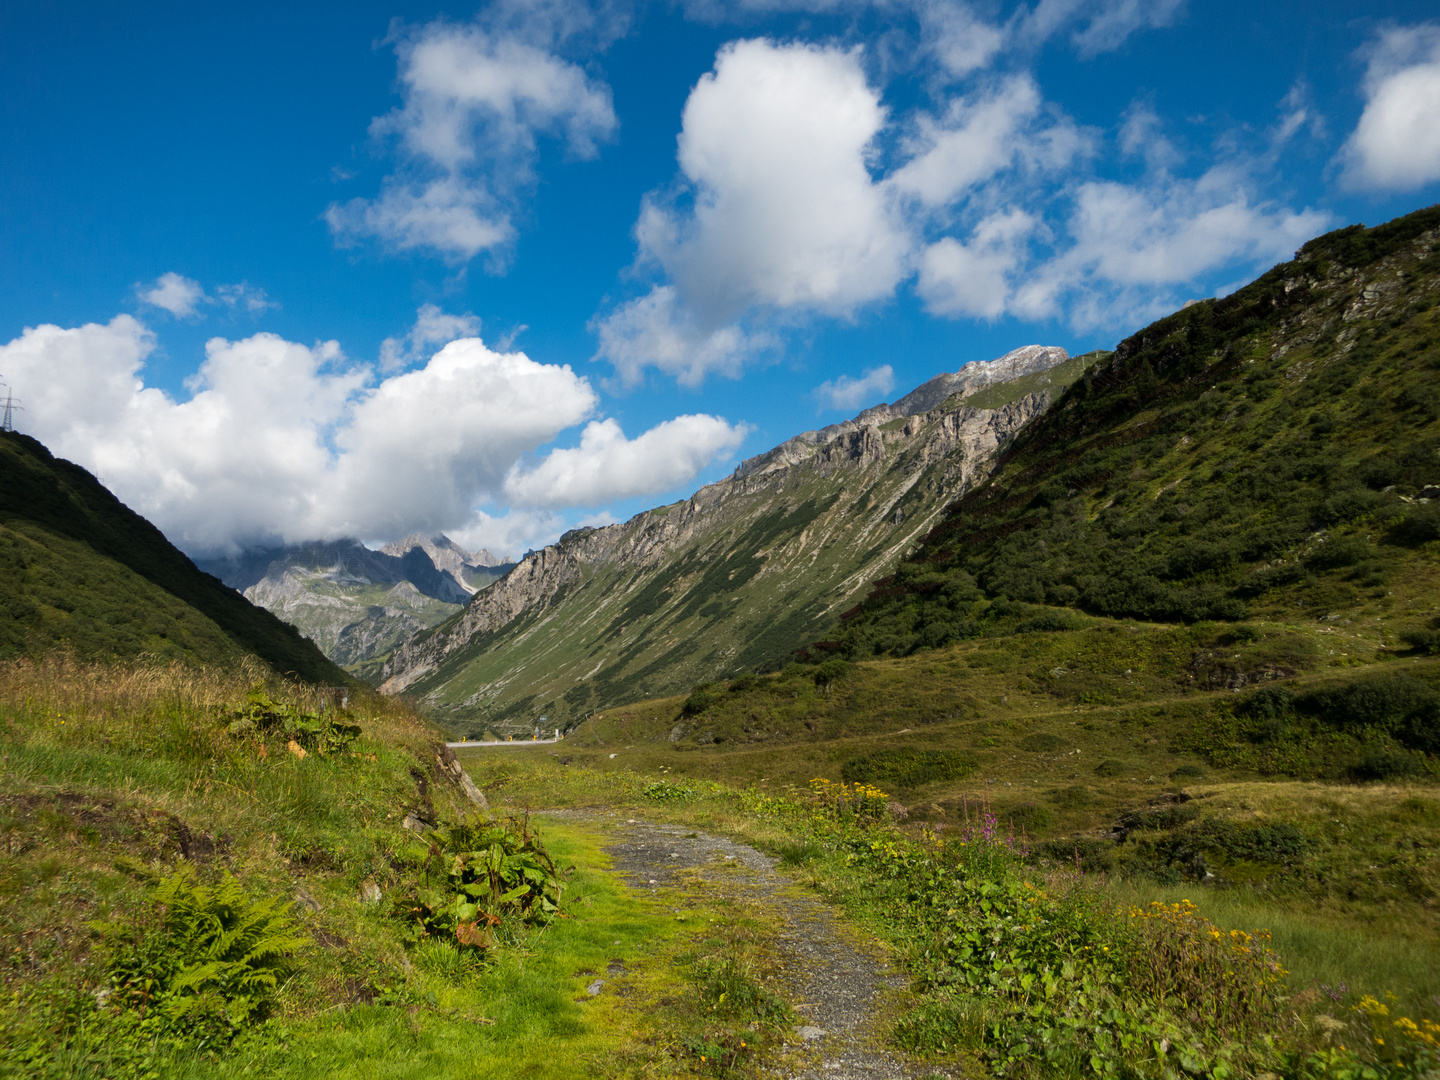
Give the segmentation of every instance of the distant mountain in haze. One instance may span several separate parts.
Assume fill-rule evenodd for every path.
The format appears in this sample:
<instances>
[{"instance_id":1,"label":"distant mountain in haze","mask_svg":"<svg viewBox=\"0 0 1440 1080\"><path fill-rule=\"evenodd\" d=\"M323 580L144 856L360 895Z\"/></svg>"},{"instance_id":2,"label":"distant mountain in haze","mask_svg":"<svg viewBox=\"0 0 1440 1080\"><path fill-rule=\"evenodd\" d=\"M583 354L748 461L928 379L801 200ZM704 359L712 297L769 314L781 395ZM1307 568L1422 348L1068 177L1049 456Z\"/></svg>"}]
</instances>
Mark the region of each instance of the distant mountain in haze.
<instances>
[{"instance_id":1,"label":"distant mountain in haze","mask_svg":"<svg viewBox=\"0 0 1440 1080\"><path fill-rule=\"evenodd\" d=\"M477 592L488 587L514 565L484 550L471 553L443 535L428 537L416 534L374 551L352 537L264 549L201 562L202 567L257 604L295 626L337 664L363 677L399 643L451 616Z\"/></svg>"}]
</instances>

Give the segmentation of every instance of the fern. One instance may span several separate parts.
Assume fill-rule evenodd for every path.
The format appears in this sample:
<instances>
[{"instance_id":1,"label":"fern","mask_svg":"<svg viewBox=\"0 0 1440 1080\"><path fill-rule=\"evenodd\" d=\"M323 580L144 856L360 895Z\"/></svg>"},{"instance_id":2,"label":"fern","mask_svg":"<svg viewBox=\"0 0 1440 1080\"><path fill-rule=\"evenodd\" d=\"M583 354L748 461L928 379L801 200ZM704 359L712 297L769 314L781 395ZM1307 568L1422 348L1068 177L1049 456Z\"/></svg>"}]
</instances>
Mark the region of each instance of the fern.
<instances>
[{"instance_id":1,"label":"fern","mask_svg":"<svg viewBox=\"0 0 1440 1080\"><path fill-rule=\"evenodd\" d=\"M214 885L198 884L192 868L185 866L155 883L152 912L132 926L102 925L114 942L109 968L114 1000L121 1010L136 1013L140 1027L150 1034L189 1037L204 1043L225 1039L264 1016L292 964L292 957L310 943L295 930L279 898L252 900L230 874Z\"/></svg>"}]
</instances>

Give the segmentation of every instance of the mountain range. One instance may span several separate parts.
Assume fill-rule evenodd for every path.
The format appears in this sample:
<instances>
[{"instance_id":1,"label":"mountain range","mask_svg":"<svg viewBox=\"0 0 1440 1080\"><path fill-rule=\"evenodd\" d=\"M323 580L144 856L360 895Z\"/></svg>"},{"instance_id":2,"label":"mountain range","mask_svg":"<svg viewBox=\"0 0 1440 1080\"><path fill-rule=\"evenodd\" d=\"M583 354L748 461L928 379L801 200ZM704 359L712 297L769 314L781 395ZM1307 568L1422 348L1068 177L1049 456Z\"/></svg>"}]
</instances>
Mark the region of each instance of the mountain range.
<instances>
[{"instance_id":1,"label":"mountain range","mask_svg":"<svg viewBox=\"0 0 1440 1080\"><path fill-rule=\"evenodd\" d=\"M442 534L432 537L415 534L375 550L352 538L252 550L230 556L200 561L199 565L253 602L295 626L337 664L364 678L395 646L456 613L475 593L490 586L515 565L486 551L469 552Z\"/></svg>"},{"instance_id":2,"label":"mountain range","mask_svg":"<svg viewBox=\"0 0 1440 1080\"><path fill-rule=\"evenodd\" d=\"M382 690L414 696L434 718L460 733L528 731L542 714L551 726L569 727L594 710L620 701L674 692L693 683L778 663L800 643L828 630L865 589L934 525L945 505L985 477L994 456L1102 355L1071 358L1061 347L1030 346L938 376L892 405L881 405L841 424L802 434L740 464L730 478L700 489L689 499L640 514L621 525L575 530L540 551L528 554L510 573L448 620L398 646L381 668Z\"/></svg>"}]
</instances>

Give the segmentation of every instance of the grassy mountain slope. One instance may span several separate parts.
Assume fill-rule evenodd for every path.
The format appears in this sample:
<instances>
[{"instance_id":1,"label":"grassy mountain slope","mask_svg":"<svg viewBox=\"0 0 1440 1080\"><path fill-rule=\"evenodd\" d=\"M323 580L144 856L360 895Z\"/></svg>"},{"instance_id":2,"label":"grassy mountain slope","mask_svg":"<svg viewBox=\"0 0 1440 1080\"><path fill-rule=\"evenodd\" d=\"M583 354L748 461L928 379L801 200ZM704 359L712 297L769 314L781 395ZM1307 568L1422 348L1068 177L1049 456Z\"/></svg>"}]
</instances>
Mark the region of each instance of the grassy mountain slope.
<instances>
[{"instance_id":1,"label":"grassy mountain slope","mask_svg":"<svg viewBox=\"0 0 1440 1080\"><path fill-rule=\"evenodd\" d=\"M870 576L888 567L933 524L941 507L984 473L995 451L1098 357L1090 355L1031 376L1024 387L1003 383L985 386L986 408L976 409L956 395L929 412L847 431L821 446L799 446L787 460L706 488L689 501L647 512L621 526L576 532L524 562L456 617L399 649L384 689L413 695L431 716L458 732L528 732L543 714L549 727L568 727L598 708L678 690L700 680L777 663L800 641L828 631Z\"/></svg>"},{"instance_id":2,"label":"grassy mountain slope","mask_svg":"<svg viewBox=\"0 0 1440 1080\"><path fill-rule=\"evenodd\" d=\"M1440 253L1436 246L1440 209L1429 209L1373 229L1349 228L1311 241L1297 257L1223 300L1198 303L1133 335L1011 446L992 478L963 497L894 577L880 582L827 649L854 657L937 645L982 633L986 605L999 597L1153 620L1325 620L1329 627L1391 645L1436 615L1437 579L1432 544L1440 535L1440 434Z\"/></svg>"},{"instance_id":3,"label":"grassy mountain slope","mask_svg":"<svg viewBox=\"0 0 1440 1080\"><path fill-rule=\"evenodd\" d=\"M0 435L0 557L6 561L9 590L0 613L0 647L7 656L37 655L64 644L82 657L132 657L143 653L208 662L235 660L249 652L279 671L290 672L311 682L341 684L349 678L292 628L198 569L153 526L120 502L85 469L52 456L39 442L15 432Z\"/></svg>"}]
</instances>

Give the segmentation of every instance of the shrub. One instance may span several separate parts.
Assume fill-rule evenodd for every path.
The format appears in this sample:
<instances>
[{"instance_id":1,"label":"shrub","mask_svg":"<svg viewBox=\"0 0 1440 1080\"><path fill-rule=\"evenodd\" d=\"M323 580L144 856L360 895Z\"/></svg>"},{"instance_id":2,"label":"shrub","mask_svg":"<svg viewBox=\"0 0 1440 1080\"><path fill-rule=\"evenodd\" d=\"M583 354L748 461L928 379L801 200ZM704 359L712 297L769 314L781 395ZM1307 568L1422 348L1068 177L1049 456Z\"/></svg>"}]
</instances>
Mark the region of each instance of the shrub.
<instances>
[{"instance_id":1,"label":"shrub","mask_svg":"<svg viewBox=\"0 0 1440 1080\"><path fill-rule=\"evenodd\" d=\"M1123 762L1113 759L1108 759L1099 763L1094 770L1095 775L1102 778L1114 778L1131 771L1130 767Z\"/></svg>"},{"instance_id":2,"label":"shrub","mask_svg":"<svg viewBox=\"0 0 1440 1080\"><path fill-rule=\"evenodd\" d=\"M1418 505L1408 509L1404 518L1390 530L1390 536L1400 543L1415 545L1440 539L1440 503L1432 503L1425 505Z\"/></svg>"},{"instance_id":3,"label":"shrub","mask_svg":"<svg viewBox=\"0 0 1440 1080\"><path fill-rule=\"evenodd\" d=\"M1052 827L1056 820L1054 811L1047 807L1030 802L1002 811L999 816L1014 829L1029 832L1042 831Z\"/></svg>"},{"instance_id":4,"label":"shrub","mask_svg":"<svg viewBox=\"0 0 1440 1080\"><path fill-rule=\"evenodd\" d=\"M1066 744L1060 737L1048 733L1036 733L1025 737L1020 743L1020 747L1028 752L1043 753L1050 753L1058 750Z\"/></svg>"},{"instance_id":5,"label":"shrub","mask_svg":"<svg viewBox=\"0 0 1440 1080\"><path fill-rule=\"evenodd\" d=\"M1440 654L1440 618L1430 619L1428 626L1404 631L1399 634L1401 641L1415 651L1432 655Z\"/></svg>"},{"instance_id":6,"label":"shrub","mask_svg":"<svg viewBox=\"0 0 1440 1080\"><path fill-rule=\"evenodd\" d=\"M709 682L696 685L682 707L682 714L686 716L695 716L704 712L716 703L720 696L716 691L715 684Z\"/></svg>"},{"instance_id":7,"label":"shrub","mask_svg":"<svg viewBox=\"0 0 1440 1080\"><path fill-rule=\"evenodd\" d=\"M1405 675L1382 675L1359 679L1343 686L1312 691L1297 699L1296 705L1303 710L1317 715L1325 722L1337 728L1375 727L1389 733L1405 746L1430 752L1440 749L1440 692L1421 680Z\"/></svg>"},{"instance_id":8,"label":"shrub","mask_svg":"<svg viewBox=\"0 0 1440 1080\"><path fill-rule=\"evenodd\" d=\"M740 693L748 690L755 686L759 680L759 676L752 672L748 672L740 675L730 681L728 689L733 693Z\"/></svg>"},{"instance_id":9,"label":"shrub","mask_svg":"<svg viewBox=\"0 0 1440 1080\"><path fill-rule=\"evenodd\" d=\"M854 665L844 658L834 657L824 661L816 667L813 673L813 678L816 685L828 689L831 684L850 675L854 669Z\"/></svg>"},{"instance_id":10,"label":"shrub","mask_svg":"<svg viewBox=\"0 0 1440 1080\"><path fill-rule=\"evenodd\" d=\"M1085 807L1094 802L1095 796L1089 789L1079 785L1073 785L1062 789L1054 790L1047 793L1046 797L1059 806L1065 809L1076 809Z\"/></svg>"},{"instance_id":11,"label":"shrub","mask_svg":"<svg viewBox=\"0 0 1440 1080\"><path fill-rule=\"evenodd\" d=\"M949 750L922 750L911 747L893 747L846 761L841 769L842 779L850 783L885 785L898 788L914 788L930 782L959 779L973 772L976 766L972 760L960 752Z\"/></svg>"},{"instance_id":12,"label":"shrub","mask_svg":"<svg viewBox=\"0 0 1440 1080\"><path fill-rule=\"evenodd\" d=\"M1103 873L1112 871L1115 866L1115 845L1108 841L1085 837L1053 840L1041 844L1037 850L1038 854L1075 867L1086 873Z\"/></svg>"},{"instance_id":13,"label":"shrub","mask_svg":"<svg viewBox=\"0 0 1440 1080\"><path fill-rule=\"evenodd\" d=\"M496 944L493 928L500 926L505 916L531 923L546 923L555 915L564 886L561 875L537 835L530 833L526 822L504 824L492 821L479 826L459 825L437 829L412 847L408 861L425 872L425 886L413 886L397 900L396 913L406 922L411 940L432 936L460 947L487 949Z\"/></svg>"},{"instance_id":14,"label":"shrub","mask_svg":"<svg viewBox=\"0 0 1440 1080\"><path fill-rule=\"evenodd\" d=\"M246 705L232 712L228 730L231 735L241 737L248 735L271 736L292 740L308 752L328 755L343 750L361 734L361 727L347 722L350 715L342 711L319 713L304 712L292 706L273 701L260 686L255 686L248 692Z\"/></svg>"},{"instance_id":15,"label":"shrub","mask_svg":"<svg viewBox=\"0 0 1440 1080\"><path fill-rule=\"evenodd\" d=\"M1175 779L1197 779L1202 778L1206 775L1204 770L1199 766L1192 764L1185 764L1178 767L1169 774L1170 778Z\"/></svg>"},{"instance_id":16,"label":"shrub","mask_svg":"<svg viewBox=\"0 0 1440 1080\"><path fill-rule=\"evenodd\" d=\"M1061 610L1047 609L1018 623L1016 627L1016 633L1041 632L1055 632L1082 629L1088 624L1084 618L1073 613Z\"/></svg>"},{"instance_id":17,"label":"shrub","mask_svg":"<svg viewBox=\"0 0 1440 1080\"><path fill-rule=\"evenodd\" d=\"M1317 570L1335 569L1354 565L1374 556L1375 552L1373 546L1362 537L1347 536L1329 538L1322 544L1305 556L1304 564L1308 569Z\"/></svg>"},{"instance_id":18,"label":"shrub","mask_svg":"<svg viewBox=\"0 0 1440 1080\"><path fill-rule=\"evenodd\" d=\"M1350 770L1351 776L1357 780L1368 781L1386 781L1412 778L1424 772L1420 762L1412 756L1403 753L1382 751L1370 754L1365 757Z\"/></svg>"}]
</instances>

